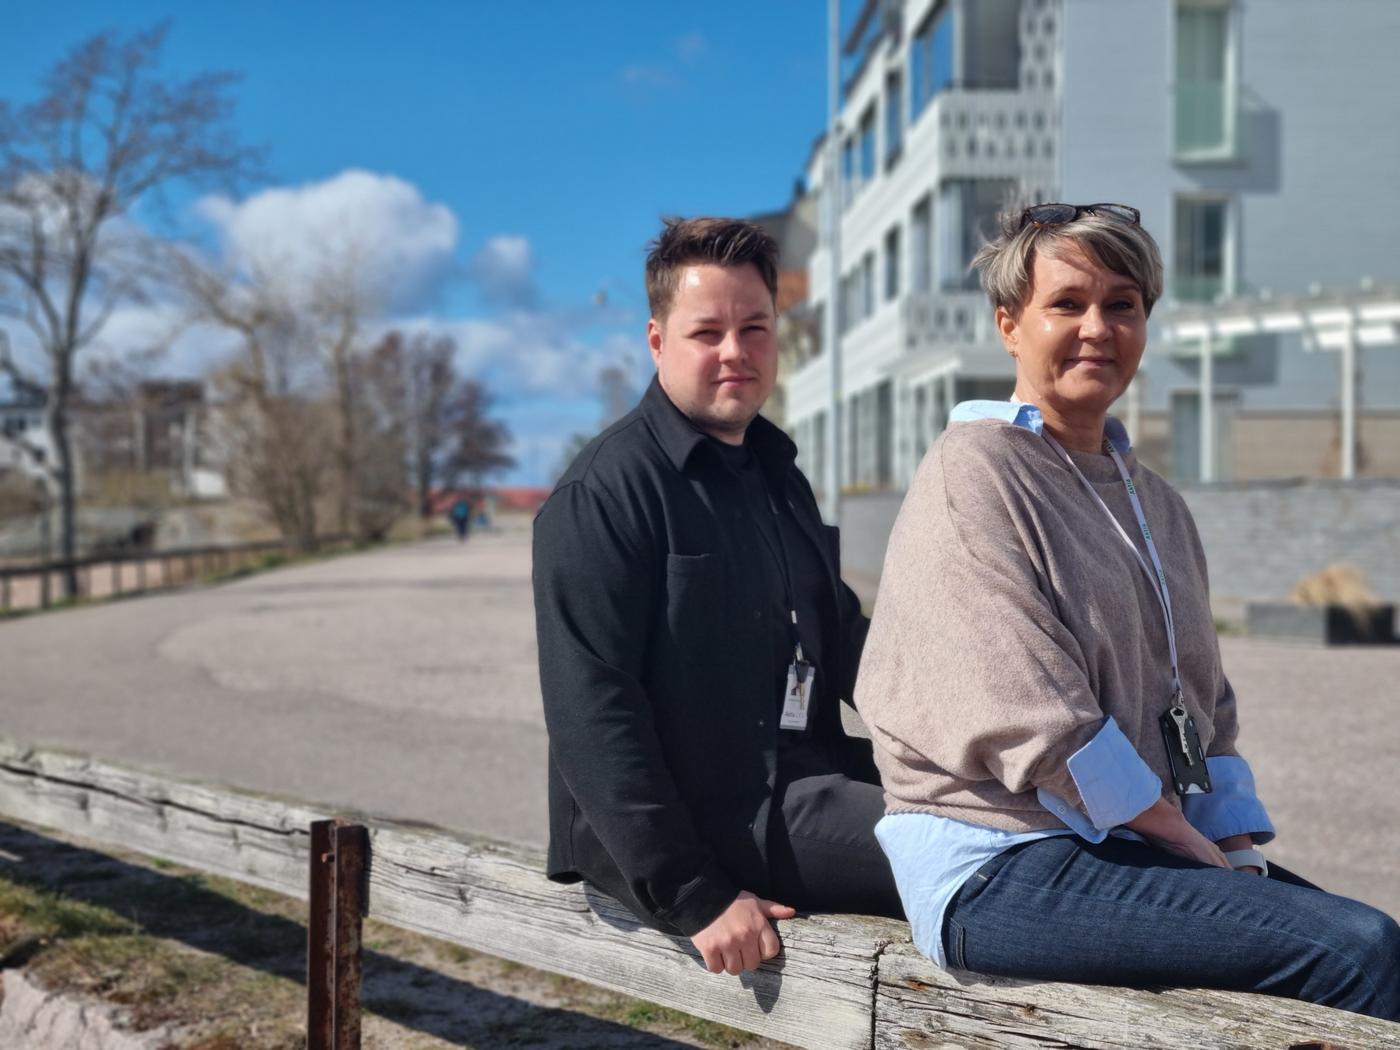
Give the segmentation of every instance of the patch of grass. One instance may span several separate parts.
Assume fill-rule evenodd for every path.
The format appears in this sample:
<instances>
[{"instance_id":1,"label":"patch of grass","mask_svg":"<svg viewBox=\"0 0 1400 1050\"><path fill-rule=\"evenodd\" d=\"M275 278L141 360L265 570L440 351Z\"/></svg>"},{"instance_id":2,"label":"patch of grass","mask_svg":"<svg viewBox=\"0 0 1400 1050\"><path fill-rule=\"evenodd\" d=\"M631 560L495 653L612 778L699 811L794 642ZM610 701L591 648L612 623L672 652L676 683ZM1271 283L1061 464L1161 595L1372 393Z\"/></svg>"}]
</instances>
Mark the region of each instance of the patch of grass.
<instances>
[{"instance_id":1,"label":"patch of grass","mask_svg":"<svg viewBox=\"0 0 1400 1050\"><path fill-rule=\"evenodd\" d=\"M644 1001L620 997L615 1009L602 1015L608 1019L630 1027L681 1033L708 1046L719 1048L743 1047L754 1039L750 1034L719 1023L695 1017L681 1011Z\"/></svg>"},{"instance_id":2,"label":"patch of grass","mask_svg":"<svg viewBox=\"0 0 1400 1050\"><path fill-rule=\"evenodd\" d=\"M166 1024L195 1027L197 1040L187 1045L212 1050L291 1050L305 1042L300 1026L304 997L302 987L289 977L260 972L161 934L177 933L182 924L217 927L228 925L227 908L246 916L246 909L212 895L203 876L163 877L158 891L150 878L121 878L115 871L61 872L54 887L37 885L10 871L0 875L0 959L6 965L22 965L42 986L66 993L98 998L127 1008L130 1023L139 1030ZM250 954L286 951L286 943L274 945L250 933L251 942L240 949ZM218 1022L219 1029L201 1033L200 1024ZM304 934L294 938L299 953ZM87 901L69 895L80 890Z\"/></svg>"},{"instance_id":3,"label":"patch of grass","mask_svg":"<svg viewBox=\"0 0 1400 1050\"><path fill-rule=\"evenodd\" d=\"M42 986L122 1005L136 1029L170 1025L181 1032L180 1045L188 1050L303 1050L305 905L293 898L165 863L154 865L123 853L99 854L32 837L5 846L13 859L0 855L0 965L24 966ZM722 1048L767 1046L764 1041L721 1025L367 919L363 936L376 955L366 958L366 1046L376 1045L373 1025L397 1024L396 1036L422 1046L594 1046L593 1019ZM444 996L473 995L482 988L485 1008L496 1016L447 1018Z\"/></svg>"},{"instance_id":4,"label":"patch of grass","mask_svg":"<svg viewBox=\"0 0 1400 1050\"><path fill-rule=\"evenodd\" d=\"M138 928L134 923L103 908L66 898L62 895L0 878L0 953L7 952L11 945L22 940L54 941L89 935L118 935L135 933Z\"/></svg>"}]
</instances>

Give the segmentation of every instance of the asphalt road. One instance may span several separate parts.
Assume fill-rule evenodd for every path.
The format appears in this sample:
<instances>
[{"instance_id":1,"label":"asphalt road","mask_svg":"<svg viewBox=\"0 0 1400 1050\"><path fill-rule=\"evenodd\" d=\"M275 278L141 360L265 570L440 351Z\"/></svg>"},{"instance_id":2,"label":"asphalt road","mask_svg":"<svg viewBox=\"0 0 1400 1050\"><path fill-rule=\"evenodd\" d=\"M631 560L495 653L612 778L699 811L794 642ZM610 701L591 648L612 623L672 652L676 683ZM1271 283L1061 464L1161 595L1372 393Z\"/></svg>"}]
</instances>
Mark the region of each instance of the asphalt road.
<instances>
[{"instance_id":1,"label":"asphalt road","mask_svg":"<svg viewBox=\"0 0 1400 1050\"><path fill-rule=\"evenodd\" d=\"M545 738L535 665L527 525L521 523L494 534L475 533L466 544L442 540L326 560L210 587L37 616L0 624L0 733L28 743L74 750L163 772L532 843L545 841ZM1280 832L1268 855L1323 885L1400 914L1400 649L1320 649L1224 638L1224 661L1240 698L1241 744Z\"/></svg>"}]
</instances>

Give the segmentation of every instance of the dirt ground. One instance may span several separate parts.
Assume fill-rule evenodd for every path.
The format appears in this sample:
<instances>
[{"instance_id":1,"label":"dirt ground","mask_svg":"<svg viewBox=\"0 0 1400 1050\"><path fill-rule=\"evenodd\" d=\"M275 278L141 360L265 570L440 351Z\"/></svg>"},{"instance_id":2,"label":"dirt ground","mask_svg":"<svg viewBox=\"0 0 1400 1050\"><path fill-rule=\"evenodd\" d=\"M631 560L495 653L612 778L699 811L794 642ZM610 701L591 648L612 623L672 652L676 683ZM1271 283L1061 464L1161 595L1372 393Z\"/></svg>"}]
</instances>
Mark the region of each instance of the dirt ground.
<instances>
[{"instance_id":1,"label":"dirt ground","mask_svg":"<svg viewBox=\"0 0 1400 1050\"><path fill-rule=\"evenodd\" d=\"M38 829L0 822L0 969L21 968L45 988L118 1005L136 1030L169 1025L184 1033L174 1045L181 1050L295 1050L305 1045L305 905L290 898L127 854L109 855ZM691 1047L780 1050L782 1044L752 1038L728 1028L371 921L364 930L363 1043L366 1050L527 1047L549 1050L668 1050Z\"/></svg>"}]
</instances>

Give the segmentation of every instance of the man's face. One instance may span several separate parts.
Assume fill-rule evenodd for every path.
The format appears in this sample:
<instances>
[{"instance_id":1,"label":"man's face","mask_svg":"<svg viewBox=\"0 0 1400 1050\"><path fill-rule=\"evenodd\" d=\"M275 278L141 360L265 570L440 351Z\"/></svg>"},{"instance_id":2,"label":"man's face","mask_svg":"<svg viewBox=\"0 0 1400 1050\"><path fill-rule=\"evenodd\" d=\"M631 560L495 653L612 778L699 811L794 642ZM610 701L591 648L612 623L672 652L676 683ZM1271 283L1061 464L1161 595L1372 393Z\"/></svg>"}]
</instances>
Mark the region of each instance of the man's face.
<instances>
[{"instance_id":1,"label":"man's face","mask_svg":"<svg viewBox=\"0 0 1400 1050\"><path fill-rule=\"evenodd\" d=\"M663 322L653 318L648 322L648 340L661 387L673 403L704 433L731 444L741 444L746 429L771 394L777 375L776 319L773 300L757 268L752 263L730 268L709 263L684 266L669 315Z\"/></svg>"}]
</instances>

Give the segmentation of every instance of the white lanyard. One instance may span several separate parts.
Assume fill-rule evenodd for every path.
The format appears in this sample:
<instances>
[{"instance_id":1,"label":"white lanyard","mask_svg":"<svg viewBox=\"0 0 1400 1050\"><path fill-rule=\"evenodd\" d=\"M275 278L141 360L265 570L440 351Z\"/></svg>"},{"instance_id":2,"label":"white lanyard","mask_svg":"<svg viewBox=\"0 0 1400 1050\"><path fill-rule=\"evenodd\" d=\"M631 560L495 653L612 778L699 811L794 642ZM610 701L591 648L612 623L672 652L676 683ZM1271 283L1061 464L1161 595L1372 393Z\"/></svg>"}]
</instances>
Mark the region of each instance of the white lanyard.
<instances>
[{"instance_id":1,"label":"white lanyard","mask_svg":"<svg viewBox=\"0 0 1400 1050\"><path fill-rule=\"evenodd\" d=\"M1127 533L1089 481L1060 444L1045 430L1041 434L1072 470L1112 524L1147 575L1162 608L1166 626L1173 680L1173 706L1179 705L1182 692L1178 668L1177 650L1170 594L1160 558L1135 487L1123 459L1110 442L1105 441L1105 449L1114 461L1123 480L1135 515L1141 530L1152 565L1151 569Z\"/></svg>"}]
</instances>

